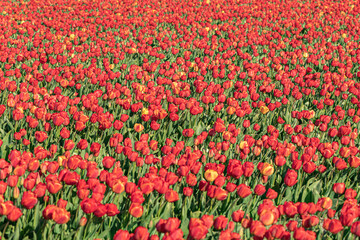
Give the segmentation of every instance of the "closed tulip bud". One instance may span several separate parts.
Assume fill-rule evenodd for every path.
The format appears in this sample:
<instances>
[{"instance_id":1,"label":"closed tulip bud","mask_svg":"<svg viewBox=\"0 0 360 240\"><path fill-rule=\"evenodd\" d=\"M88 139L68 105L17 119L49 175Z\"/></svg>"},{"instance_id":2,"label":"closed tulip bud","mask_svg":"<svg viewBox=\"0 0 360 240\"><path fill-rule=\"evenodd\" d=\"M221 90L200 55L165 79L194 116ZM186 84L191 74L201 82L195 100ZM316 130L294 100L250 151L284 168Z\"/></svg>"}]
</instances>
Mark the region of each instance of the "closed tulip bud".
<instances>
[{"instance_id":1,"label":"closed tulip bud","mask_svg":"<svg viewBox=\"0 0 360 240\"><path fill-rule=\"evenodd\" d=\"M223 122L223 120L222 120L219 118L218 118L214 125L214 129L216 132L221 133L227 130L226 129L226 128Z\"/></svg>"},{"instance_id":2,"label":"closed tulip bud","mask_svg":"<svg viewBox=\"0 0 360 240\"><path fill-rule=\"evenodd\" d=\"M263 238L265 234L267 229L265 227L260 221L252 221L250 229L250 233L255 236L261 238Z\"/></svg>"},{"instance_id":3,"label":"closed tulip bud","mask_svg":"<svg viewBox=\"0 0 360 240\"><path fill-rule=\"evenodd\" d=\"M330 209L327 211L327 217L329 218L333 218L335 216L336 212L336 210Z\"/></svg>"},{"instance_id":4,"label":"closed tulip bud","mask_svg":"<svg viewBox=\"0 0 360 240\"><path fill-rule=\"evenodd\" d=\"M278 195L278 193L274 190L270 188L269 188L266 194L266 198L271 199L276 199Z\"/></svg>"},{"instance_id":5,"label":"closed tulip bud","mask_svg":"<svg viewBox=\"0 0 360 240\"><path fill-rule=\"evenodd\" d=\"M140 132L144 130L144 126L141 124L136 123L134 126L134 130L139 133Z\"/></svg>"},{"instance_id":6,"label":"closed tulip bud","mask_svg":"<svg viewBox=\"0 0 360 240\"><path fill-rule=\"evenodd\" d=\"M201 218L202 223L208 228L211 228L213 226L214 222L214 216L212 215L203 215Z\"/></svg>"},{"instance_id":7,"label":"closed tulip bud","mask_svg":"<svg viewBox=\"0 0 360 240\"><path fill-rule=\"evenodd\" d=\"M234 192L236 189L237 185L233 183L229 182L228 182L226 186L226 190L229 192Z\"/></svg>"},{"instance_id":8,"label":"closed tulip bud","mask_svg":"<svg viewBox=\"0 0 360 240\"><path fill-rule=\"evenodd\" d=\"M22 197L21 204L21 205L25 207L27 209L31 209L35 206L38 201L36 196L33 192L27 191L25 192L24 193Z\"/></svg>"},{"instance_id":9,"label":"closed tulip bud","mask_svg":"<svg viewBox=\"0 0 360 240\"><path fill-rule=\"evenodd\" d=\"M7 216L8 220L9 220L13 222L17 221L23 214L22 213L20 209L16 207L14 207L14 208Z\"/></svg>"},{"instance_id":10,"label":"closed tulip bud","mask_svg":"<svg viewBox=\"0 0 360 240\"><path fill-rule=\"evenodd\" d=\"M5 215L5 216L11 213L11 212L15 207L11 201L6 201L8 202L4 202L0 203L0 215Z\"/></svg>"},{"instance_id":11,"label":"closed tulip bud","mask_svg":"<svg viewBox=\"0 0 360 240\"><path fill-rule=\"evenodd\" d=\"M252 192L249 186L248 186L244 184L240 184L238 187L237 193L239 197L244 198L248 197Z\"/></svg>"},{"instance_id":12,"label":"closed tulip bud","mask_svg":"<svg viewBox=\"0 0 360 240\"><path fill-rule=\"evenodd\" d=\"M336 234L343 230L343 227L340 221L336 219L332 219L331 221L330 219L330 222L328 226L328 231L332 233L332 234Z\"/></svg>"},{"instance_id":13,"label":"closed tulip bud","mask_svg":"<svg viewBox=\"0 0 360 240\"><path fill-rule=\"evenodd\" d=\"M75 146L75 142L74 144L73 140L65 140L64 147L65 150L68 151L72 150Z\"/></svg>"},{"instance_id":14,"label":"closed tulip bud","mask_svg":"<svg viewBox=\"0 0 360 240\"><path fill-rule=\"evenodd\" d=\"M244 120L243 125L244 128L249 128L251 123L250 120Z\"/></svg>"},{"instance_id":15,"label":"closed tulip bud","mask_svg":"<svg viewBox=\"0 0 360 240\"><path fill-rule=\"evenodd\" d=\"M269 108L265 106L261 106L260 108L260 112L263 114L265 114L269 112Z\"/></svg>"},{"instance_id":16,"label":"closed tulip bud","mask_svg":"<svg viewBox=\"0 0 360 240\"><path fill-rule=\"evenodd\" d=\"M333 186L333 191L338 194L343 194L345 191L345 183L335 183Z\"/></svg>"},{"instance_id":17,"label":"closed tulip bud","mask_svg":"<svg viewBox=\"0 0 360 240\"><path fill-rule=\"evenodd\" d=\"M174 231L179 228L181 221L177 218L169 218L164 225L164 229L165 231L170 233Z\"/></svg>"},{"instance_id":18,"label":"closed tulip bud","mask_svg":"<svg viewBox=\"0 0 360 240\"><path fill-rule=\"evenodd\" d=\"M87 218L86 217L82 217L80 220L79 226L80 225L81 226L85 226L87 222Z\"/></svg>"},{"instance_id":19,"label":"closed tulip bud","mask_svg":"<svg viewBox=\"0 0 360 240\"><path fill-rule=\"evenodd\" d=\"M177 192L171 189L169 189L165 194L165 199L169 202L175 202L179 200L179 197Z\"/></svg>"},{"instance_id":20,"label":"closed tulip bud","mask_svg":"<svg viewBox=\"0 0 360 240\"><path fill-rule=\"evenodd\" d=\"M96 210L95 208L94 214L95 216L100 218L104 216L105 216L106 212L107 214L107 209L105 205L101 204L98 204Z\"/></svg>"},{"instance_id":21,"label":"closed tulip bud","mask_svg":"<svg viewBox=\"0 0 360 240\"><path fill-rule=\"evenodd\" d=\"M109 216L114 216L120 213L120 212L117 207L114 203L110 203L105 205L107 210L106 214Z\"/></svg>"},{"instance_id":22,"label":"closed tulip bud","mask_svg":"<svg viewBox=\"0 0 360 240\"><path fill-rule=\"evenodd\" d=\"M184 129L182 133L184 137L188 137L189 138L193 136L194 132L194 130L192 129Z\"/></svg>"},{"instance_id":23,"label":"closed tulip bud","mask_svg":"<svg viewBox=\"0 0 360 240\"><path fill-rule=\"evenodd\" d=\"M349 157L351 152L349 148L347 147L343 147L339 150L341 151L339 152L341 157L347 158Z\"/></svg>"},{"instance_id":24,"label":"closed tulip bud","mask_svg":"<svg viewBox=\"0 0 360 240\"><path fill-rule=\"evenodd\" d=\"M226 199L228 195L228 192L225 190L219 187L215 189L215 193L214 197L219 201L222 201Z\"/></svg>"},{"instance_id":25,"label":"closed tulip bud","mask_svg":"<svg viewBox=\"0 0 360 240\"><path fill-rule=\"evenodd\" d=\"M99 143L95 142L93 143L92 143L90 147L90 151L95 154L100 152L101 146Z\"/></svg>"},{"instance_id":26,"label":"closed tulip bud","mask_svg":"<svg viewBox=\"0 0 360 240\"><path fill-rule=\"evenodd\" d=\"M264 186L260 184L259 184L255 186L254 193L259 196L263 195L266 191L266 190L265 186Z\"/></svg>"},{"instance_id":27,"label":"closed tulip bud","mask_svg":"<svg viewBox=\"0 0 360 240\"><path fill-rule=\"evenodd\" d=\"M261 181L263 184L267 183L268 179L268 176L263 176L261 177Z\"/></svg>"},{"instance_id":28,"label":"closed tulip bud","mask_svg":"<svg viewBox=\"0 0 360 240\"><path fill-rule=\"evenodd\" d=\"M308 161L309 162L305 162L303 165L303 169L306 173L310 174L315 171L317 166L316 165L314 162Z\"/></svg>"},{"instance_id":29,"label":"closed tulip bud","mask_svg":"<svg viewBox=\"0 0 360 240\"><path fill-rule=\"evenodd\" d=\"M16 199L18 199L20 194L20 191L18 187L15 187L13 190L13 197Z\"/></svg>"},{"instance_id":30,"label":"closed tulip bud","mask_svg":"<svg viewBox=\"0 0 360 240\"><path fill-rule=\"evenodd\" d=\"M204 175L205 179L209 182L211 182L215 180L218 176L218 174L215 170L209 169L204 173Z\"/></svg>"},{"instance_id":31,"label":"closed tulip bud","mask_svg":"<svg viewBox=\"0 0 360 240\"><path fill-rule=\"evenodd\" d=\"M136 203L132 203L130 206L129 211L130 214L134 217L138 218L142 216L143 214L143 206L140 204Z\"/></svg>"},{"instance_id":32,"label":"closed tulip bud","mask_svg":"<svg viewBox=\"0 0 360 240\"><path fill-rule=\"evenodd\" d=\"M276 156L275 159L275 165L277 166L281 166L285 165L286 161L285 157L283 156Z\"/></svg>"},{"instance_id":33,"label":"closed tulip bud","mask_svg":"<svg viewBox=\"0 0 360 240\"><path fill-rule=\"evenodd\" d=\"M272 224L274 223L275 219L275 215L272 211L268 209L263 209L265 210L261 211L260 216L259 214L260 220L265 226L273 225Z\"/></svg>"},{"instance_id":34,"label":"closed tulip bud","mask_svg":"<svg viewBox=\"0 0 360 240\"><path fill-rule=\"evenodd\" d=\"M232 216L232 220L235 222L241 222L242 218L243 219L245 212L241 210L236 210L238 211L234 211L231 216Z\"/></svg>"},{"instance_id":35,"label":"closed tulip bud","mask_svg":"<svg viewBox=\"0 0 360 240\"><path fill-rule=\"evenodd\" d=\"M302 222L303 226L303 227L308 228L313 227L317 225L318 225L319 221L319 218L316 216L310 216L312 217L308 217L304 218Z\"/></svg>"},{"instance_id":36,"label":"closed tulip bud","mask_svg":"<svg viewBox=\"0 0 360 240\"><path fill-rule=\"evenodd\" d=\"M320 199L319 200L318 202L323 209L330 209L332 206L332 201L329 197L325 197Z\"/></svg>"},{"instance_id":37,"label":"closed tulip bud","mask_svg":"<svg viewBox=\"0 0 360 240\"><path fill-rule=\"evenodd\" d=\"M149 236L148 228L147 230L145 227L140 226L136 228L134 232L134 237L133 235L134 240L147 240Z\"/></svg>"},{"instance_id":38,"label":"closed tulip bud","mask_svg":"<svg viewBox=\"0 0 360 240\"><path fill-rule=\"evenodd\" d=\"M239 148L242 150L249 147L248 142L246 141L241 141L239 145Z\"/></svg>"},{"instance_id":39,"label":"closed tulip bud","mask_svg":"<svg viewBox=\"0 0 360 240\"><path fill-rule=\"evenodd\" d=\"M15 175L10 175L7 180L8 186L13 187L15 187L17 185L19 177Z\"/></svg>"},{"instance_id":40,"label":"closed tulip bud","mask_svg":"<svg viewBox=\"0 0 360 240\"><path fill-rule=\"evenodd\" d=\"M93 199L92 198L88 198L81 201L80 205L83 211L87 214L93 213L97 208L98 207L98 203Z\"/></svg>"},{"instance_id":41,"label":"closed tulip bud","mask_svg":"<svg viewBox=\"0 0 360 240\"><path fill-rule=\"evenodd\" d=\"M253 154L254 152L255 156L259 156L261 153L261 147L257 146L256 145L253 149Z\"/></svg>"},{"instance_id":42,"label":"closed tulip bud","mask_svg":"<svg viewBox=\"0 0 360 240\"><path fill-rule=\"evenodd\" d=\"M52 214L52 219L58 224L66 224L70 219L70 212L69 212L62 208L55 208Z\"/></svg>"},{"instance_id":43,"label":"closed tulip bud","mask_svg":"<svg viewBox=\"0 0 360 240\"><path fill-rule=\"evenodd\" d=\"M193 193L193 189L189 187L184 187L183 192L184 195L190 197Z\"/></svg>"},{"instance_id":44,"label":"closed tulip bud","mask_svg":"<svg viewBox=\"0 0 360 240\"><path fill-rule=\"evenodd\" d=\"M295 185L297 183L297 179L298 175L296 171L291 169L289 170L288 170L284 178L284 182L287 186L291 187Z\"/></svg>"},{"instance_id":45,"label":"closed tulip bud","mask_svg":"<svg viewBox=\"0 0 360 240\"><path fill-rule=\"evenodd\" d=\"M298 222L293 220L290 220L286 225L287 229L292 232L296 230L297 228Z\"/></svg>"},{"instance_id":46,"label":"closed tulip bud","mask_svg":"<svg viewBox=\"0 0 360 240\"><path fill-rule=\"evenodd\" d=\"M66 200L60 199L59 199L57 203L57 207L62 208L64 208L65 209L67 205L68 202Z\"/></svg>"},{"instance_id":47,"label":"closed tulip bud","mask_svg":"<svg viewBox=\"0 0 360 240\"><path fill-rule=\"evenodd\" d=\"M264 163L260 170L261 174L264 176L269 176L273 174L274 172L274 168L271 164L267 163Z\"/></svg>"},{"instance_id":48,"label":"closed tulip bud","mask_svg":"<svg viewBox=\"0 0 360 240\"><path fill-rule=\"evenodd\" d=\"M349 163L352 168L356 168L360 166L360 158L358 157L353 156L351 157L350 157L348 161L349 161Z\"/></svg>"},{"instance_id":49,"label":"closed tulip bud","mask_svg":"<svg viewBox=\"0 0 360 240\"><path fill-rule=\"evenodd\" d=\"M117 231L114 236L113 240L128 240L130 239L130 235L128 231L124 230L121 230L121 229Z\"/></svg>"}]
</instances>

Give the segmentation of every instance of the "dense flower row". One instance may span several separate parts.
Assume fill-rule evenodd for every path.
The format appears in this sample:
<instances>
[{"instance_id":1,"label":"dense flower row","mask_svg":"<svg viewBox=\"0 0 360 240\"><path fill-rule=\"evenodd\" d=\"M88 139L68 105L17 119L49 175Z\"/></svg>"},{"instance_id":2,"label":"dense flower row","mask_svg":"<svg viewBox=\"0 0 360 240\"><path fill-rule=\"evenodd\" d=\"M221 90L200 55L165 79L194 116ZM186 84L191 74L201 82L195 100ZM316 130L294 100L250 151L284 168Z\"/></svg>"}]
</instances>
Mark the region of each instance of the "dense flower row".
<instances>
[{"instance_id":1,"label":"dense flower row","mask_svg":"<svg viewBox=\"0 0 360 240\"><path fill-rule=\"evenodd\" d=\"M359 178L360 154L358 132L360 117L360 51L359 2L350 0L334 2L220 0L190 1L97 1L51 1L1 2L0 53L0 236L6 239L169 239L292 239L301 240L331 238L344 239L360 237Z\"/></svg>"}]
</instances>

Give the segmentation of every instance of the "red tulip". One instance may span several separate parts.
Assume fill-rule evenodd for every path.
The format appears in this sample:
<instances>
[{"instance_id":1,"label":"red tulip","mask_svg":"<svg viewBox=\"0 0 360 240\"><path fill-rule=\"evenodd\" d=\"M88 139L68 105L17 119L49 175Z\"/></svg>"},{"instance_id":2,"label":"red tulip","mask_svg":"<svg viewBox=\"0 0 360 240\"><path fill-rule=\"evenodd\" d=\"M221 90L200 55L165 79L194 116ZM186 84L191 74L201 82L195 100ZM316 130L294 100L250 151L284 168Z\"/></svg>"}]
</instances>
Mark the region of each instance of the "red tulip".
<instances>
[{"instance_id":1,"label":"red tulip","mask_svg":"<svg viewBox=\"0 0 360 240\"><path fill-rule=\"evenodd\" d=\"M130 214L134 217L138 218L142 216L143 212L143 206L142 208L141 204L136 203L132 203L130 206L129 211Z\"/></svg>"},{"instance_id":2,"label":"red tulip","mask_svg":"<svg viewBox=\"0 0 360 240\"><path fill-rule=\"evenodd\" d=\"M245 198L251 194L252 192L249 186L248 186L244 184L240 184L238 187L237 193L239 197L244 198Z\"/></svg>"},{"instance_id":3,"label":"red tulip","mask_svg":"<svg viewBox=\"0 0 360 240\"><path fill-rule=\"evenodd\" d=\"M297 182L297 178L298 176L297 172L291 169L289 170L288 170L285 176L284 181L285 184L290 187L294 186Z\"/></svg>"},{"instance_id":4,"label":"red tulip","mask_svg":"<svg viewBox=\"0 0 360 240\"><path fill-rule=\"evenodd\" d=\"M23 215L20 209L15 207L14 207L12 211L7 215L7 218L11 221L15 222L16 221Z\"/></svg>"},{"instance_id":5,"label":"red tulip","mask_svg":"<svg viewBox=\"0 0 360 240\"><path fill-rule=\"evenodd\" d=\"M140 226L136 228L134 232L134 240L147 240L149 236L149 232L148 231L145 227Z\"/></svg>"},{"instance_id":6,"label":"red tulip","mask_svg":"<svg viewBox=\"0 0 360 240\"><path fill-rule=\"evenodd\" d=\"M25 192L24 193L22 197L21 204L21 205L25 207L27 209L32 209L36 204L38 202L37 197L33 192L27 191Z\"/></svg>"}]
</instances>

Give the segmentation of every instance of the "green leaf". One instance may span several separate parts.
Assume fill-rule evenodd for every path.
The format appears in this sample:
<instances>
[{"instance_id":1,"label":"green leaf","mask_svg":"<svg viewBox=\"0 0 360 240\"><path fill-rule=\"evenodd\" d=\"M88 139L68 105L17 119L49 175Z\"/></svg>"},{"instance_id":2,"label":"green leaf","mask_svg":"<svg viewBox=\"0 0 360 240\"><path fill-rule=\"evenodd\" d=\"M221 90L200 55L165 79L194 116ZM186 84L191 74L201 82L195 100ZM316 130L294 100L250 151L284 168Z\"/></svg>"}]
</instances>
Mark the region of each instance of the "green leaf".
<instances>
[{"instance_id":1,"label":"green leaf","mask_svg":"<svg viewBox=\"0 0 360 240\"><path fill-rule=\"evenodd\" d=\"M36 204L35 210L34 213L34 220L33 225L34 229L36 229L38 225L39 221L39 215L40 209L39 211L40 205L41 204Z\"/></svg>"},{"instance_id":2,"label":"green leaf","mask_svg":"<svg viewBox=\"0 0 360 240\"><path fill-rule=\"evenodd\" d=\"M59 224L56 224L54 228L54 233L59 234L61 233L61 229Z\"/></svg>"},{"instance_id":3,"label":"green leaf","mask_svg":"<svg viewBox=\"0 0 360 240\"><path fill-rule=\"evenodd\" d=\"M196 130L196 135L200 135L204 129L204 124L201 122L200 122L197 127Z\"/></svg>"},{"instance_id":4,"label":"green leaf","mask_svg":"<svg viewBox=\"0 0 360 240\"><path fill-rule=\"evenodd\" d=\"M167 201L165 208L163 209L163 213L161 214L161 218L166 219L170 218L171 216L172 208L172 204L168 202Z\"/></svg>"},{"instance_id":5,"label":"green leaf","mask_svg":"<svg viewBox=\"0 0 360 240\"><path fill-rule=\"evenodd\" d=\"M190 214L191 218L199 218L201 216L202 212L201 211L197 211L195 212L191 212Z\"/></svg>"},{"instance_id":6,"label":"green leaf","mask_svg":"<svg viewBox=\"0 0 360 240\"><path fill-rule=\"evenodd\" d=\"M6 148L9 144L11 131L9 131L6 135L2 140L3 140L3 143L1 147L1 152L2 152L1 156L2 158L6 158L7 154Z\"/></svg>"}]
</instances>

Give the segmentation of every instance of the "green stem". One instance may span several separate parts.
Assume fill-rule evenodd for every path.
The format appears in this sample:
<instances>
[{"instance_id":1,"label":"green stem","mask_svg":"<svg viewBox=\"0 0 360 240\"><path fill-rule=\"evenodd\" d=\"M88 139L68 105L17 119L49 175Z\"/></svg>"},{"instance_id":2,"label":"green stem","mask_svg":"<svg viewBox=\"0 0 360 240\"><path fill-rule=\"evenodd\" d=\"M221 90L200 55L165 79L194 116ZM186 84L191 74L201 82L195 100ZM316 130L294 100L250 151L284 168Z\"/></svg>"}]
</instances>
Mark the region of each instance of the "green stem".
<instances>
[{"instance_id":1,"label":"green stem","mask_svg":"<svg viewBox=\"0 0 360 240\"><path fill-rule=\"evenodd\" d=\"M90 217L86 225L84 233L84 239L86 239L86 236L87 230L89 226L90 225L93 218L93 213L91 213Z\"/></svg>"},{"instance_id":2,"label":"green stem","mask_svg":"<svg viewBox=\"0 0 360 240\"><path fill-rule=\"evenodd\" d=\"M5 237L6 230L9 224L9 222L8 220L5 226L3 231L2 236L2 237L6 238Z\"/></svg>"}]
</instances>

